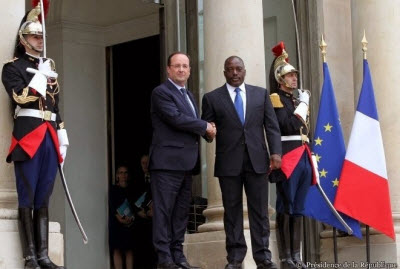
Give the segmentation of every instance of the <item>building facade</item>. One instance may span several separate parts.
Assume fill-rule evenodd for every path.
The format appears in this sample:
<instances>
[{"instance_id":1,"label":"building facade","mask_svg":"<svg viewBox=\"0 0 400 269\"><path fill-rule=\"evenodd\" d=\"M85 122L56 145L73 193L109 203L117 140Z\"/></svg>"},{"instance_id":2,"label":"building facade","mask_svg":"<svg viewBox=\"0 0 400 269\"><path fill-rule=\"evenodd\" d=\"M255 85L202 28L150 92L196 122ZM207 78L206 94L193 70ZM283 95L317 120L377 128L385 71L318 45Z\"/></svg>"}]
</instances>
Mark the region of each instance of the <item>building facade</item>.
<instances>
[{"instance_id":1,"label":"building facade","mask_svg":"<svg viewBox=\"0 0 400 269\"><path fill-rule=\"evenodd\" d=\"M135 0L108 1L104 0L53 0L47 20L47 55L55 60L61 88L61 108L70 142L65 168L65 173L76 208L89 238L89 244L84 245L67 203L60 182L56 184L51 203L51 255L69 268L111 268L108 246L108 191L115 165L121 158L134 163L150 142L147 115L149 94L153 86L165 79L165 64L168 54L177 50L187 51L191 57L192 72L188 87L200 101L203 94L224 84L223 61L231 55L239 55L246 64L248 83L266 87L270 63L273 59L271 48L281 40L285 41L292 64L301 68L304 87L312 91L311 118L315 123L322 81L322 63L319 46L322 33L328 45L327 56L346 143L350 133L362 80L362 60L361 41L364 29L368 40L368 54L385 149L396 242L372 230L371 239L371 261L382 261L400 264L400 172L397 166L400 159L400 144L396 135L400 130L400 122L396 116L400 95L395 89L400 79L395 63L399 57L395 50L400 40L396 27L400 22L400 4L395 0L320 0L294 1L298 26L300 55L296 51L296 34L291 0L167 0L163 1ZM217 181L213 176L214 143L202 146L202 174L195 179L193 194L208 198L208 206L204 213L208 222L199 227L199 233L187 235L186 250L189 261L207 268L223 268L225 261L222 199ZM0 114L0 158L4 160L0 162L0 268L21 268L16 219L17 204L13 166L5 162L11 137L12 123L11 110L8 97L4 89L0 93L0 102L4 112ZM18 26L31 1L7 1L0 12L3 26L0 30L3 37L0 42L0 60L4 62L11 59ZM308 232L306 252L307 260L333 262L332 245L332 232L311 220L307 226ZM365 242L351 237L345 237L338 240L339 261L365 261ZM132 139L133 134L123 131L129 128L138 130L142 138L139 142ZM273 185L270 190L270 211L272 219L275 196ZM271 241L274 259L278 258L273 229ZM249 254L245 262L245 268L253 268L254 264ZM147 126L144 131L137 126ZM250 241L249 230L245 232Z\"/></svg>"}]
</instances>

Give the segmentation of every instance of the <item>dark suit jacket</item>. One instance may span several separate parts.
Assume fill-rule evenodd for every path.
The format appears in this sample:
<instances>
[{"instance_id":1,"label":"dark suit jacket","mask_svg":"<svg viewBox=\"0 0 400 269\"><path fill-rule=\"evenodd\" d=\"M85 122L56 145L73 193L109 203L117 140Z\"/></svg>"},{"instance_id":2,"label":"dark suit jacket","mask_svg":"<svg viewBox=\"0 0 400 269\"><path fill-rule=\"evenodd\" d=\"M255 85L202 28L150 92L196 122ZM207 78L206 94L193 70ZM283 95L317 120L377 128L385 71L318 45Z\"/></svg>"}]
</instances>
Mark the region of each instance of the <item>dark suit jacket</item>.
<instances>
[{"instance_id":1,"label":"dark suit jacket","mask_svg":"<svg viewBox=\"0 0 400 269\"><path fill-rule=\"evenodd\" d=\"M228 176L236 176L240 174L246 145L251 162L256 173L267 173L269 168L269 158L268 147L271 154L281 154L281 138L278 122L267 90L263 88L246 84L246 108L245 123L243 127L241 123L225 83L223 86L205 94L202 101L202 119L215 122L217 129L216 142L215 177ZM267 149L265 138L267 138L268 144Z\"/></svg>"},{"instance_id":2,"label":"dark suit jacket","mask_svg":"<svg viewBox=\"0 0 400 269\"><path fill-rule=\"evenodd\" d=\"M195 108L197 116L195 118L190 107L178 89L168 80L155 88L152 93L151 100L151 115L153 130L152 142L149 155L150 156L149 169L154 170L190 171L194 169L199 159L199 139L200 135L204 135L207 127L207 122L200 119L198 110L195 99L189 91L188 94Z\"/></svg>"}]
</instances>

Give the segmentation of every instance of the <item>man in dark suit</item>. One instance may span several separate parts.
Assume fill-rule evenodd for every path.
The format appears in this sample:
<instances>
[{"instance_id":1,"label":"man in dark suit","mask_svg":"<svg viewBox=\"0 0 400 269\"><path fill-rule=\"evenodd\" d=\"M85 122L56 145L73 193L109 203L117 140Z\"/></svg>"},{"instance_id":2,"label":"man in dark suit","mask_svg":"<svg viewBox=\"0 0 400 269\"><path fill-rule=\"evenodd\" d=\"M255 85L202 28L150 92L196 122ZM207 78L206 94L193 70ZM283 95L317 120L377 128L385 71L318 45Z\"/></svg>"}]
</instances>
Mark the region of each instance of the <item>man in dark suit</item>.
<instances>
[{"instance_id":1,"label":"man in dark suit","mask_svg":"<svg viewBox=\"0 0 400 269\"><path fill-rule=\"evenodd\" d=\"M244 186L247 196L253 257L258 269L265 268L277 268L271 260L271 253L269 249L269 237L270 233L268 215L268 187L267 174L270 169L279 169L281 160L281 144L279 126L268 93L266 89L244 83L246 72L243 60L235 55L225 59L224 72L227 84L204 95L202 103L202 119L207 121L214 122L218 130L216 137L215 177L219 177L224 209L224 224L226 236L226 245L228 265L224 268L231 269L241 268L242 262L246 255L247 249L243 231L243 216L242 191ZM271 155L269 157L268 148ZM267 149L266 138L268 143Z\"/></svg>"},{"instance_id":2,"label":"man in dark suit","mask_svg":"<svg viewBox=\"0 0 400 269\"><path fill-rule=\"evenodd\" d=\"M168 80L153 90L151 100L151 115L153 130L152 143L150 147L150 161L149 165L151 180L151 187L153 199L153 241L158 257L158 268L164 269L181 268L187 269L194 268L187 261L183 253L184 234L187 226L191 194L192 174L199 172L199 142L200 136L206 136L211 139L215 136L216 130L212 124L200 119L196 102L192 94L186 90L185 85L190 74L189 57L180 51L169 55L167 68Z\"/></svg>"}]
</instances>

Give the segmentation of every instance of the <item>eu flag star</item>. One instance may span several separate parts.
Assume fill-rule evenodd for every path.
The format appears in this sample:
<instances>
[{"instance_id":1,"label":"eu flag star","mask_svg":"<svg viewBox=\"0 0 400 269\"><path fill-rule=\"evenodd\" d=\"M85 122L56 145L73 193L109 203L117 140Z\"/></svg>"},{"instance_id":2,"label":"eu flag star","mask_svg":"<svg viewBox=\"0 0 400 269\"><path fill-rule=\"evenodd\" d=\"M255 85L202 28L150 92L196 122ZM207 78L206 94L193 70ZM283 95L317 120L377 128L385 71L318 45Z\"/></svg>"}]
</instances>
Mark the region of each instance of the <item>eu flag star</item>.
<instances>
[{"instance_id":1,"label":"eu flag star","mask_svg":"<svg viewBox=\"0 0 400 269\"><path fill-rule=\"evenodd\" d=\"M329 131L330 133L331 131L331 130L333 126L332 126L328 123L323 127L325 128L325 132Z\"/></svg>"},{"instance_id":2,"label":"eu flag star","mask_svg":"<svg viewBox=\"0 0 400 269\"><path fill-rule=\"evenodd\" d=\"M336 188L339 184L339 181L336 177L334 181L332 181L333 185L334 188L336 185Z\"/></svg>"},{"instance_id":3,"label":"eu flag star","mask_svg":"<svg viewBox=\"0 0 400 269\"><path fill-rule=\"evenodd\" d=\"M318 145L322 146L322 142L323 140L318 137L318 138L314 140L315 142L316 147Z\"/></svg>"},{"instance_id":4,"label":"eu flag star","mask_svg":"<svg viewBox=\"0 0 400 269\"><path fill-rule=\"evenodd\" d=\"M316 161L319 163L321 158L323 157L317 154L315 154Z\"/></svg>"},{"instance_id":5,"label":"eu flag star","mask_svg":"<svg viewBox=\"0 0 400 269\"><path fill-rule=\"evenodd\" d=\"M320 172L320 177L325 177L326 179L326 176L328 172L329 171L327 171L324 169L323 168Z\"/></svg>"}]
</instances>

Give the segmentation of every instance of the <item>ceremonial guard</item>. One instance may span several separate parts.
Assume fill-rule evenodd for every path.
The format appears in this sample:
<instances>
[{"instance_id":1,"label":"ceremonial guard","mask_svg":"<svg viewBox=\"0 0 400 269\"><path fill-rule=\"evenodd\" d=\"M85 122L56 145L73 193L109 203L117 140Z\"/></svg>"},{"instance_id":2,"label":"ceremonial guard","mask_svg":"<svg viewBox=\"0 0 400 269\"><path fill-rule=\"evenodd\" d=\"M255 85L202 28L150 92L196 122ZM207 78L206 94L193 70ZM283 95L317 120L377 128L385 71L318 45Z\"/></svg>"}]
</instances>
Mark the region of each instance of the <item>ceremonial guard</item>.
<instances>
[{"instance_id":1,"label":"ceremonial guard","mask_svg":"<svg viewBox=\"0 0 400 269\"><path fill-rule=\"evenodd\" d=\"M18 34L14 56L15 58L4 65L2 73L2 81L11 100L14 111L14 125L11 144L7 158L7 162L14 162L16 182L18 197L19 231L26 269L65 268L54 264L48 257L48 233L49 227L48 204L53 188L58 166L64 162L68 141L67 134L59 113L59 94L60 90L57 80L54 61L41 57L45 46L43 28L41 23L43 12L41 6L48 7L48 2L40 4L38 0L33 2L34 8L26 14L22 21Z\"/></svg>"},{"instance_id":2,"label":"ceremonial guard","mask_svg":"<svg viewBox=\"0 0 400 269\"><path fill-rule=\"evenodd\" d=\"M269 78L271 93L270 97L278 120L281 133L282 149L282 163L281 170L276 170L272 171L269 177L271 182L277 182L276 220L277 226L277 239L281 268L305 268L305 264L301 261L300 249L301 243L302 221L305 200L309 187L314 182L312 160L310 150L308 145L309 141L308 135L309 129L308 117L310 92L306 90L297 89L298 76L299 72L291 65L287 61L288 57L283 41L272 49L275 58L271 66ZM295 97L294 92L298 92L298 98Z\"/></svg>"}]
</instances>

